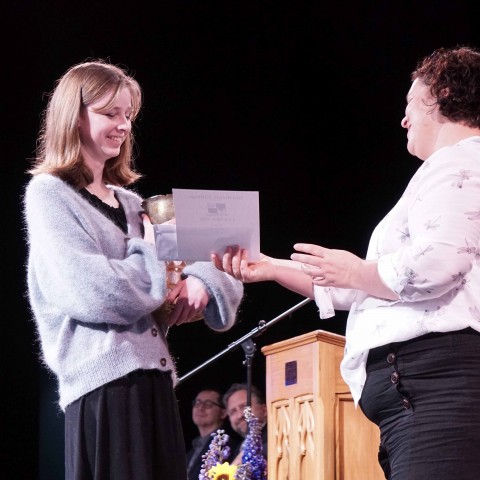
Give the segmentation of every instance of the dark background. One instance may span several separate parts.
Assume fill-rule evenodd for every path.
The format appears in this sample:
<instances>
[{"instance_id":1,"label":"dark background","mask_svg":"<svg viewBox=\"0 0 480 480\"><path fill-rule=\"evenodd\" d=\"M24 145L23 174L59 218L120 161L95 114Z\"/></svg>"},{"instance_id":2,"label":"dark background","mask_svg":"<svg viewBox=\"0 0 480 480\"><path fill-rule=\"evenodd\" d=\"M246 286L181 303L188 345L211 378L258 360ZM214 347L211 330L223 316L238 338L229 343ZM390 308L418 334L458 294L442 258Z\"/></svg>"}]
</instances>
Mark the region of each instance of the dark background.
<instances>
[{"instance_id":1,"label":"dark background","mask_svg":"<svg viewBox=\"0 0 480 480\"><path fill-rule=\"evenodd\" d=\"M317 243L327 247L345 249L364 255L371 230L396 201L420 162L407 153L405 132L400 126L410 82L409 75L418 60L438 47L465 44L480 46L479 20L474 1L379 1L339 2L264 0L197 0L159 1L151 8L141 1L18 1L1 2L2 94L2 226L3 287L1 395L1 469L3 478L55 480L63 478L63 415L56 406L55 383L40 365L34 327L25 298L25 242L22 230L21 201L29 159L33 156L40 116L54 83L69 66L90 58L107 58L130 69L144 89L145 103L137 128L138 168L145 176L135 187L144 197L181 188L260 191L261 251L273 256L288 258L296 241ZM180 378L255 328L260 320L270 321L303 299L275 284L249 284L235 326L228 333L212 333L201 323L173 328L169 335L172 353L176 357ZM344 334L346 314L340 311L334 319L321 321L313 301L275 324L255 340L257 347L253 362L253 382L264 389L265 365L262 347L318 328ZM217 382L223 387L246 378L243 350L238 347L182 382L177 391L188 443L196 433L190 419L190 401L203 383Z\"/></svg>"}]
</instances>

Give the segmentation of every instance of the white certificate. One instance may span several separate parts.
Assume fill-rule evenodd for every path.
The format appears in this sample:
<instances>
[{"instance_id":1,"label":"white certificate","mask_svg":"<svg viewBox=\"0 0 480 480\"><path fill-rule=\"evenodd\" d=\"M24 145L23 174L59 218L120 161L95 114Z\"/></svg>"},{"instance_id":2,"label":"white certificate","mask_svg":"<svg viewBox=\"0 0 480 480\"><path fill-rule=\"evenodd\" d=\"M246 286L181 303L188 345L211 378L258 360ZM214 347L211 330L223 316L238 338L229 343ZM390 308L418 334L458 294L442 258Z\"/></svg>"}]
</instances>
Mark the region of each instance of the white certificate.
<instances>
[{"instance_id":1,"label":"white certificate","mask_svg":"<svg viewBox=\"0 0 480 480\"><path fill-rule=\"evenodd\" d=\"M248 250L248 258L252 260L258 260L260 255L259 198L259 193L255 191L237 191L172 189L175 213L176 225L154 225L158 258L164 260L210 261L210 253L216 253L222 256L227 246L236 245Z\"/></svg>"}]
</instances>

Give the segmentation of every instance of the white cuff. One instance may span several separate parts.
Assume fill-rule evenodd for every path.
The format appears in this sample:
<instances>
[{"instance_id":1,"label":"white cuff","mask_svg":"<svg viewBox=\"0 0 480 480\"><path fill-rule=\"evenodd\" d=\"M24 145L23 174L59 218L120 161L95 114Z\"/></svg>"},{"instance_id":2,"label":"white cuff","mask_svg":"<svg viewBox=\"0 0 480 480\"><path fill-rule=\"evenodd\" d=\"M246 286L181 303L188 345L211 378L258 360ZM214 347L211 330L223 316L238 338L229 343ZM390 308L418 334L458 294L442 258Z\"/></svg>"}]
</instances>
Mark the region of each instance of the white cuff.
<instances>
[{"instance_id":1,"label":"white cuff","mask_svg":"<svg viewBox=\"0 0 480 480\"><path fill-rule=\"evenodd\" d=\"M319 315L321 319L326 319L335 316L335 312L332 301L330 293L330 288L314 285L314 297L316 304L319 309Z\"/></svg>"}]
</instances>

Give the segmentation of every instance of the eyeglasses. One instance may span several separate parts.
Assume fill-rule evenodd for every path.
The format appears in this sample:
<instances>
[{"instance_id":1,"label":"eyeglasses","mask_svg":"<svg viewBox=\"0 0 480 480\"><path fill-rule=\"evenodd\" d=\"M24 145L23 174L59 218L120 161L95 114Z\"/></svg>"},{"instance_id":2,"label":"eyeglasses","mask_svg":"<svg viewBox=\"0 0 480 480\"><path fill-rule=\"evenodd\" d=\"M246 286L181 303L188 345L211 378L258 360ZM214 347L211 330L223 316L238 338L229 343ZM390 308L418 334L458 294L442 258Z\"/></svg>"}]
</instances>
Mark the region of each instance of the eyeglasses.
<instances>
[{"instance_id":1,"label":"eyeglasses","mask_svg":"<svg viewBox=\"0 0 480 480\"><path fill-rule=\"evenodd\" d=\"M224 407L222 405L218 403L208 399L203 401L199 399L196 399L192 401L192 407L194 408L198 408L203 407L206 409L211 409L215 406L222 408Z\"/></svg>"}]
</instances>

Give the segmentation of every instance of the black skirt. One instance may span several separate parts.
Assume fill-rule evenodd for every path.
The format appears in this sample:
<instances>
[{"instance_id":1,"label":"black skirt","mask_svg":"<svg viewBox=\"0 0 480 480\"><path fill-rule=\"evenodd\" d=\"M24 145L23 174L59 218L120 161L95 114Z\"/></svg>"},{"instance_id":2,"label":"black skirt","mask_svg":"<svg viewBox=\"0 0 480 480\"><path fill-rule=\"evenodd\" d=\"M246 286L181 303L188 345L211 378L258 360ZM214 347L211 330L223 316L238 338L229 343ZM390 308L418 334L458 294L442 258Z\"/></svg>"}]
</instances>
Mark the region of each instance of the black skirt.
<instances>
[{"instance_id":1,"label":"black skirt","mask_svg":"<svg viewBox=\"0 0 480 480\"><path fill-rule=\"evenodd\" d=\"M156 370L140 370L105 385L87 394L68 406L65 413L65 444L66 480L158 480L162 479L183 480L187 478L185 446L179 412L170 374Z\"/></svg>"}]
</instances>

